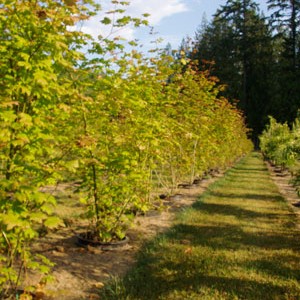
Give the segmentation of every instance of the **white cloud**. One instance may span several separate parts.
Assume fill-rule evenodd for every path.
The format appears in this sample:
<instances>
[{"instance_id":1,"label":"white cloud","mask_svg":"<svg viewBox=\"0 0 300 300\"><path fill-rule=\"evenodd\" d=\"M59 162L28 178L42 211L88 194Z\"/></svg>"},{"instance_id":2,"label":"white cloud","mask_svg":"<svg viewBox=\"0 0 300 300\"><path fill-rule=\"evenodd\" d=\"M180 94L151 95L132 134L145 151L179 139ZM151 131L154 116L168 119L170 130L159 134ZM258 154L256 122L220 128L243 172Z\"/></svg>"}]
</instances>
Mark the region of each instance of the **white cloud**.
<instances>
[{"instance_id":1,"label":"white cloud","mask_svg":"<svg viewBox=\"0 0 300 300\"><path fill-rule=\"evenodd\" d=\"M132 0L129 7L128 12L136 16L142 15L144 13L150 14L149 21L151 26L158 25L161 20L172 15L183 12L187 11L188 9L184 1L180 0L147 0L149 1L141 0Z\"/></svg>"},{"instance_id":2,"label":"white cloud","mask_svg":"<svg viewBox=\"0 0 300 300\"><path fill-rule=\"evenodd\" d=\"M134 39L134 29L130 27L125 27L119 30L117 28L113 29L111 25L105 25L100 22L103 18L103 16L98 15L91 18L83 24L80 30L84 32L85 33L90 34L95 40L100 35L105 38L110 37L122 36L124 38L128 40L130 40Z\"/></svg>"},{"instance_id":3,"label":"white cloud","mask_svg":"<svg viewBox=\"0 0 300 300\"><path fill-rule=\"evenodd\" d=\"M185 4L183 0L131 0L129 6L121 7L126 9L126 14L132 17L141 17L145 13L150 14L149 18L148 16L149 25L154 26L158 25L163 19L171 16L175 14L187 11L188 9L187 5ZM105 37L111 34L111 26L109 25L104 26L100 21L102 20L106 12L114 9L109 0L105 0L105 1L101 3L102 11L98 15L93 17L87 21L82 24L81 30L84 32L89 34L96 38L100 35ZM113 36L121 36L127 40L131 40L135 38L136 29L128 26L118 30L113 29ZM108 17L112 17L109 13Z\"/></svg>"}]
</instances>

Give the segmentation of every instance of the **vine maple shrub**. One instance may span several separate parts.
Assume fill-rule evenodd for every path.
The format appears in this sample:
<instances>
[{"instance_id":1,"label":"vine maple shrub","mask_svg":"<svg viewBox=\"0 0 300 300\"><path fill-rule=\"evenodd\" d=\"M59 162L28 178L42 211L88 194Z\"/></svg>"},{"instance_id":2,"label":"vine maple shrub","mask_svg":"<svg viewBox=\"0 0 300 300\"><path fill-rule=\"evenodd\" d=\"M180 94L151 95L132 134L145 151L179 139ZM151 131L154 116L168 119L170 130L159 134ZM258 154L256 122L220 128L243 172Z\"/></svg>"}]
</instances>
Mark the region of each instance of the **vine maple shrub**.
<instances>
[{"instance_id":1,"label":"vine maple shrub","mask_svg":"<svg viewBox=\"0 0 300 300\"><path fill-rule=\"evenodd\" d=\"M45 192L47 186L72 179L80 183L81 202L87 205L86 215L91 224L86 230L96 235L99 241L108 242L114 239L123 239L136 211L148 210L157 188L161 186L162 178L166 186L173 188L182 180L191 181L211 168L224 167L231 164L239 157L252 149L241 113L225 99L217 97L220 89L207 72L199 72L186 60L177 61L159 51L150 58L137 51L135 42L128 43L134 48L125 52L124 43L115 37L101 37L97 40L74 29L75 24L96 14L98 7L91 1L19 1L7 0L4 5L0 4L0 21L1 37L0 56L1 88L0 121L0 277L1 297L14 294L24 279L24 271L29 268L47 276L52 265L45 257L31 254L31 243L38 238L41 227L52 229L64 224L53 212L57 200ZM146 20L126 17L124 7L128 2L112 1L112 4L122 7L109 12L108 17L114 13L120 17L114 18L104 17L101 22L118 29L126 25L138 26L146 24ZM90 55L84 55L79 51L84 45Z\"/></svg>"},{"instance_id":2,"label":"vine maple shrub","mask_svg":"<svg viewBox=\"0 0 300 300\"><path fill-rule=\"evenodd\" d=\"M75 112L79 127L77 146L74 156L78 158L77 174L81 174L83 195L82 202L86 204L88 209L87 214L91 222L91 227L87 229L100 241L107 242L125 237L127 228L136 211L146 211L151 205L151 195L155 195L159 175L164 178L165 185L175 188L180 181L187 180L191 182L210 168L225 167L233 163L235 159L251 149L251 144L247 139L245 126L240 112L224 98L218 98L219 89L215 81L205 72L197 72L194 66L183 65L162 54L155 59L145 58L134 50L130 53L126 53L115 62L118 66L117 70L110 69L110 73L103 76L95 66L86 70L86 94ZM92 79L92 87L88 82Z\"/></svg>"},{"instance_id":3,"label":"vine maple shrub","mask_svg":"<svg viewBox=\"0 0 300 300\"><path fill-rule=\"evenodd\" d=\"M61 224L61 220L52 213L56 202L55 198L40 189L45 186L54 184L61 178L60 171L62 159L69 151L66 142L66 138L59 125L68 120L68 110L70 99L75 100L76 94L73 89L69 90L70 80L67 74L75 72L75 62L82 56L72 45L80 46L84 41L84 34L74 31L68 31L67 27L75 24L78 20L86 18L91 14L86 10L79 10L79 6L65 4L58 1L16 1L8 0L0 3L0 29L1 33L0 58L0 71L1 75L0 86L0 146L0 288L1 298L16 291L23 278L23 271L29 268L47 275L52 264L43 256L31 254L30 243L39 236L40 227L55 228Z\"/></svg>"},{"instance_id":4,"label":"vine maple shrub","mask_svg":"<svg viewBox=\"0 0 300 300\"><path fill-rule=\"evenodd\" d=\"M266 159L270 160L271 163L277 166L281 167L281 170L288 169L293 176L292 182L295 186L297 190L298 195L300 195L300 173L299 162L300 146L299 142L300 128L300 122L299 118L296 118L291 128L289 127L287 123L281 123L277 122L274 118L270 116L269 119L269 123L266 127L260 136L260 148Z\"/></svg>"}]
</instances>

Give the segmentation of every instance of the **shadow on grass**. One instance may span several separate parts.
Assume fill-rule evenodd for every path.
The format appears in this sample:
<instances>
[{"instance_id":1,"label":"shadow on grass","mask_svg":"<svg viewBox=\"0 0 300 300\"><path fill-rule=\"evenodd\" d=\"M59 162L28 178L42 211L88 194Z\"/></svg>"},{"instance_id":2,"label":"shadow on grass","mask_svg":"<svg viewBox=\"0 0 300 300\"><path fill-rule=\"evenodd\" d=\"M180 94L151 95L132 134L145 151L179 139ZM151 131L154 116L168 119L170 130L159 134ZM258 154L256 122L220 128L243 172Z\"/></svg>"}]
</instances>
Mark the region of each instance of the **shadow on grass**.
<instances>
[{"instance_id":1,"label":"shadow on grass","mask_svg":"<svg viewBox=\"0 0 300 300\"><path fill-rule=\"evenodd\" d=\"M211 191L209 195L214 196L220 198L239 199L251 200L260 201L283 201L283 197L281 195L277 194L273 194L269 195L263 194L262 190L261 193L235 193L237 194L229 193L223 193L215 191ZM201 203L199 209L200 208L202 209ZM202 202L201 201L197 201L200 203Z\"/></svg>"},{"instance_id":2,"label":"shadow on grass","mask_svg":"<svg viewBox=\"0 0 300 300\"><path fill-rule=\"evenodd\" d=\"M261 217L262 215L261 213L249 210L236 206L224 204L206 203L200 202L198 202L192 206L195 209L197 209L212 215L212 218L214 214L223 215L228 215L235 216L239 218L252 218Z\"/></svg>"},{"instance_id":3,"label":"shadow on grass","mask_svg":"<svg viewBox=\"0 0 300 300\"><path fill-rule=\"evenodd\" d=\"M219 299L214 297L208 298L206 292L223 295L222 299L300 299L300 289L282 284L274 279L282 278L282 280L300 280L299 257L281 251L299 250L299 236L282 232L266 234L266 232L256 233L244 232L241 227L231 225L217 226L177 224L165 234L159 236L153 241L147 244L140 253L136 266L122 281L122 291L114 297L110 294L106 299L174 299L170 294L182 295L178 299L202 299L202 295L209 299ZM246 251L250 255L243 262L233 259L228 259L218 253L241 251ZM252 272L256 274L263 274L271 280L260 281L259 275L257 279L247 275L240 279L231 272L237 269L242 269L242 273ZM258 258L252 260L251 253L262 251L269 251L273 253L272 258ZM185 250L192 249L190 254Z\"/></svg>"},{"instance_id":4,"label":"shadow on grass","mask_svg":"<svg viewBox=\"0 0 300 300\"><path fill-rule=\"evenodd\" d=\"M179 224L167 233L147 245L140 254L135 269L128 273L122 282L122 292L113 297L110 293L107 299L174 299L172 295L181 295L181 299L201 299L204 295L208 299L219 299L214 297L208 298L207 293L224 296L220 299L300 299L300 288L282 284L274 279L282 278L282 280L300 280L299 262L297 265L297 257L280 252L275 254L276 250L290 249L299 250L299 244L293 235L277 234L256 234L246 233L238 226L200 226ZM271 259L252 259L250 252L248 258L241 262L228 260L217 253L249 250L250 247L253 251L266 250L275 251ZM272 279L264 281L247 275L239 279L233 272L237 269L242 269L244 273L250 272L263 275ZM209 254L197 252L189 254L183 249L200 249L209 249Z\"/></svg>"},{"instance_id":5,"label":"shadow on grass","mask_svg":"<svg viewBox=\"0 0 300 300\"><path fill-rule=\"evenodd\" d=\"M270 233L263 231L258 231L254 233L244 232L240 226L226 225L206 226L204 225L200 226L183 224L179 224L173 227L173 230L167 233L166 237L176 243L181 243L182 240L188 240L190 245L195 246L201 246L208 247L214 250L221 250L225 249L230 250L249 250L249 247L259 249L259 248L272 250L281 249L281 250L288 249L300 250L300 245L296 238L295 234L291 234L279 232L279 233L274 232ZM254 228L259 230L261 228Z\"/></svg>"},{"instance_id":6,"label":"shadow on grass","mask_svg":"<svg viewBox=\"0 0 300 300\"><path fill-rule=\"evenodd\" d=\"M225 258L217 257L213 252L228 248L231 252L235 249L248 246L276 248L287 247L293 243L292 238L285 237L280 235L264 236L257 236L243 233L239 227L215 227L205 226L201 228L194 226L179 225L166 235L167 244L159 243L160 238L146 246L140 255L135 269L125 277L122 283L121 292L114 297L110 294L106 299L174 299L174 294L182 296L175 299L203 299L202 296L207 299L300 299L300 290L295 287L282 284L275 280L262 281L247 275L239 278L231 272L238 268L243 268L245 273L250 272L267 276L271 278L278 278L296 280L300 280L300 270L295 265L295 257L290 257L290 267L284 264L289 257L279 253L273 256L272 260L265 259L251 260L251 256L241 265L237 262L227 262ZM192 242L188 247L201 246L211 249L211 256L206 254L188 255L179 247L181 238L185 240L188 238ZM222 298L213 297L207 298L208 294L222 296ZM177 253L181 251L181 256Z\"/></svg>"},{"instance_id":7,"label":"shadow on grass","mask_svg":"<svg viewBox=\"0 0 300 300\"><path fill-rule=\"evenodd\" d=\"M114 290L103 289L103 299L203 299L273 299L300 299L300 286L297 282L300 278L300 234L295 229L292 217L288 216L289 212L281 214L277 213L271 208L264 212L255 211L255 202L260 201L283 201L282 197L278 194L256 193L255 189L239 194L233 194L220 192L220 185L226 185L223 180L221 184L215 185L206 192L201 201L196 202L192 207L190 212L195 215L195 219L191 218L175 225L166 233L149 242L140 252L135 268L130 271ZM208 197L221 198L253 200L253 210L249 207L218 203L211 203ZM265 168L255 165L250 168L243 167L232 170L230 181L233 180L232 172L243 173L248 172L256 174L262 172L265 176ZM293 224L290 229L284 226L272 228L269 223L276 224L277 220L281 224L287 221ZM225 223L225 217L234 216L241 222L232 223Z\"/></svg>"},{"instance_id":8,"label":"shadow on grass","mask_svg":"<svg viewBox=\"0 0 300 300\"><path fill-rule=\"evenodd\" d=\"M130 294L120 298L114 298L119 300L130 299L145 299L149 300L166 299L174 299L169 293L170 290L175 291L174 294L177 295L176 299L211 299L215 300L220 299L240 299L255 300L262 299L266 300L283 299L299 299L297 293L292 291L287 291L287 289L281 286L275 285L271 283L259 283L253 280L247 280L236 278L228 278L220 276L203 276L200 272L189 276L178 277L171 282L164 280L164 278L152 276L151 275L145 278L145 286L141 286L137 287L136 291ZM211 294L210 298L206 297ZM147 292L151 289L151 293ZM215 294L219 297L214 297ZM152 274L150 270L149 274ZM211 290L211 292L206 291Z\"/></svg>"}]
</instances>

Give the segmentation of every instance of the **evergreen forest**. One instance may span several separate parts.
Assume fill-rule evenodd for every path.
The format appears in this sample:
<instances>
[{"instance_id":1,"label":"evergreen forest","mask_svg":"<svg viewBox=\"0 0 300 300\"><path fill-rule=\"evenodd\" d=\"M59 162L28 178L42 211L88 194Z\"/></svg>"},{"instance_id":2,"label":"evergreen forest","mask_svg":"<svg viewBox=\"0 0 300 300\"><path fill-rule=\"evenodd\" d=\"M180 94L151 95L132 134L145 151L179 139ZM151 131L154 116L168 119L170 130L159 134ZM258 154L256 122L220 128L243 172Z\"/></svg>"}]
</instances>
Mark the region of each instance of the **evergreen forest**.
<instances>
[{"instance_id":1,"label":"evergreen forest","mask_svg":"<svg viewBox=\"0 0 300 300\"><path fill-rule=\"evenodd\" d=\"M268 122L268 116L270 115L280 122L287 122L290 126L297 116L300 102L300 0L266 0L268 7L268 11L263 13L257 3L252 0L228 0L225 5L221 6L216 12L210 23L204 18L199 27L194 38L187 38L183 40L181 48L187 51L190 59L197 62L199 69L210 69L211 73L219 79L219 84L225 86L222 95L237 102L238 107L244 111L248 125L252 130L252 136L254 141Z\"/></svg>"}]
</instances>

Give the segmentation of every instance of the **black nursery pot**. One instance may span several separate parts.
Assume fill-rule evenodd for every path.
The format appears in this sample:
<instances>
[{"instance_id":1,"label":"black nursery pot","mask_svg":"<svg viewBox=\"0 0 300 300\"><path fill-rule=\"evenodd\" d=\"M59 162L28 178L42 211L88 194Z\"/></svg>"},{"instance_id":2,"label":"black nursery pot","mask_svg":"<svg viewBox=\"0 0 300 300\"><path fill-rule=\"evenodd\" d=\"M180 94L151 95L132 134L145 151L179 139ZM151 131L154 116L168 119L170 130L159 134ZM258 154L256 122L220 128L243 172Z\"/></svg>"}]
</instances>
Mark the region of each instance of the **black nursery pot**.
<instances>
[{"instance_id":1,"label":"black nursery pot","mask_svg":"<svg viewBox=\"0 0 300 300\"><path fill-rule=\"evenodd\" d=\"M125 245L129 242L129 237L126 236L126 237L121 240L118 240L114 239L113 241L109 242L103 242L95 240L91 232L85 232L77 235L77 245L83 247L91 246L93 247L97 247L105 250L105 248L109 249L121 247Z\"/></svg>"}]
</instances>

